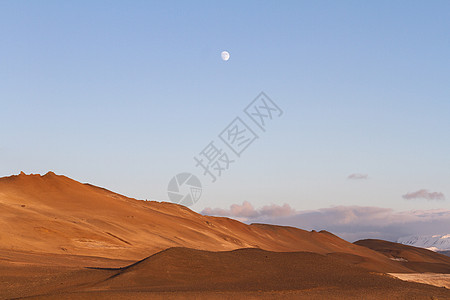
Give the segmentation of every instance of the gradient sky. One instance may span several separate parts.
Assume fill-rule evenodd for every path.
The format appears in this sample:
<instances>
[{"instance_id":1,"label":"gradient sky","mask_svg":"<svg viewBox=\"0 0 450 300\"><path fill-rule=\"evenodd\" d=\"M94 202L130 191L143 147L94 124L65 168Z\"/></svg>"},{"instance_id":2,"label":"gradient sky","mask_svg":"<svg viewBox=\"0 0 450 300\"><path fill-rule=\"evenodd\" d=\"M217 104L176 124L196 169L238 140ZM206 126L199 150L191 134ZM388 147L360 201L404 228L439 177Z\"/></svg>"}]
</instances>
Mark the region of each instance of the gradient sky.
<instances>
[{"instance_id":1,"label":"gradient sky","mask_svg":"<svg viewBox=\"0 0 450 300\"><path fill-rule=\"evenodd\" d=\"M192 208L199 211L206 207L227 207L231 204L249 201L256 207L287 203L297 211L342 205L379 206L397 210L450 208L450 1L116 1L4 1L0 3L0 177L20 173L45 173L49 170L139 199L167 199L166 188L171 177L180 172L191 172L198 175L204 186L202 198ZM216 183L202 176L193 159L211 140L218 140L217 136L261 91L265 91L284 111L284 115L273 122ZM402 195L423 189L444 194L447 200L403 199ZM346 179L352 173L368 174L368 179L355 180ZM222 50L230 51L231 57L226 63L219 58Z\"/></svg>"}]
</instances>

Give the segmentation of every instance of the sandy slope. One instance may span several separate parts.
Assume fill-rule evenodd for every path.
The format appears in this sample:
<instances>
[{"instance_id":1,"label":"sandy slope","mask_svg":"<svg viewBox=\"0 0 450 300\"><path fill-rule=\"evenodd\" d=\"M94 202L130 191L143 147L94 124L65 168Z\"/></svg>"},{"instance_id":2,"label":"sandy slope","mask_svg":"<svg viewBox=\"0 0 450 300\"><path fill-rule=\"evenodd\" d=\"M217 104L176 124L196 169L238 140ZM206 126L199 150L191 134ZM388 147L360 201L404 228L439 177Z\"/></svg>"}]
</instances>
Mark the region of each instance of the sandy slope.
<instances>
[{"instance_id":1,"label":"sandy slope","mask_svg":"<svg viewBox=\"0 0 450 300\"><path fill-rule=\"evenodd\" d=\"M376 251L390 259L396 261L403 266L415 272L450 273L450 257L425 249L381 240L371 239L356 241L354 244L366 247Z\"/></svg>"},{"instance_id":2,"label":"sandy slope","mask_svg":"<svg viewBox=\"0 0 450 300\"><path fill-rule=\"evenodd\" d=\"M413 289L413 285L408 285L390 278L344 262L329 256L308 252L273 252L257 249L241 249L223 252L214 252L184 248L170 248L120 270L109 279L95 285L90 289L119 290L161 291L186 290L231 290L235 291L262 290L266 291L281 290L306 290L327 288L331 287L342 290L373 287L389 289L407 287Z\"/></svg>"},{"instance_id":3,"label":"sandy slope","mask_svg":"<svg viewBox=\"0 0 450 300\"><path fill-rule=\"evenodd\" d=\"M23 174L0 179L0 250L14 250L46 253L83 255L119 259L138 260L164 249L179 246L199 249L219 251L251 247L275 251L308 251L322 254L339 252L364 257L354 262L378 271L401 272L411 271L375 251L349 243L327 232L308 232L297 228L255 224L247 225L231 219L203 216L177 204L140 201L128 198L98 187L80 183L71 179L50 172L44 176Z\"/></svg>"},{"instance_id":4,"label":"sandy slope","mask_svg":"<svg viewBox=\"0 0 450 300\"><path fill-rule=\"evenodd\" d=\"M402 281L381 273L374 273L360 267L345 263L329 256L307 252L273 252L256 249L242 249L224 252L214 252L182 248L170 248L126 267L118 269L92 269L60 271L47 274L40 269L41 277L30 278L32 288L39 299L161 299L169 298L182 299L259 299L399 299L450 299L450 290L421 284Z\"/></svg>"},{"instance_id":5,"label":"sandy slope","mask_svg":"<svg viewBox=\"0 0 450 300\"><path fill-rule=\"evenodd\" d=\"M408 281L423 283L440 287L445 287L450 290L450 274L427 273L388 273L400 279Z\"/></svg>"},{"instance_id":6,"label":"sandy slope","mask_svg":"<svg viewBox=\"0 0 450 300\"><path fill-rule=\"evenodd\" d=\"M342 298L355 299L429 299L432 295L439 299L450 299L449 290L399 280L377 272L405 273L428 272L445 272L450 265L447 257L433 253L417 252L413 249L396 249L396 245L368 242L349 243L328 232L310 232L295 228L260 224L247 225L231 219L203 216L177 204L138 201L89 184L84 184L50 172L44 176L23 174L0 179L0 298L32 296L51 299L124 299L132 297L138 299L168 299L172 298L203 299L336 299ZM225 252L213 252L239 249L252 248Z\"/></svg>"}]
</instances>

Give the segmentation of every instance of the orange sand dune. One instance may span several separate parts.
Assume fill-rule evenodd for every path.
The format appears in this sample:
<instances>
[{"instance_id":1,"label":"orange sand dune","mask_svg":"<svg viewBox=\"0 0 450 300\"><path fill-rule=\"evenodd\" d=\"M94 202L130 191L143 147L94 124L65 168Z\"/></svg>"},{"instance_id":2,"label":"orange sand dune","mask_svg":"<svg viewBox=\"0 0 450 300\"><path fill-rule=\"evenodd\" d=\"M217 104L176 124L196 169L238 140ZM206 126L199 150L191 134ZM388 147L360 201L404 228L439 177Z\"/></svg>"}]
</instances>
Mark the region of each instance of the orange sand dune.
<instances>
[{"instance_id":1,"label":"orange sand dune","mask_svg":"<svg viewBox=\"0 0 450 300\"><path fill-rule=\"evenodd\" d=\"M28 286L33 286L33 293L20 292L22 296L35 296L40 299L167 299L334 299L450 299L450 290L427 285L402 281L381 273L374 273L367 270L324 255L308 252L273 252L256 249L244 249L222 252L214 252L182 248L170 248L123 268L115 269L53 270L54 274L45 274L29 280Z\"/></svg>"},{"instance_id":2,"label":"orange sand dune","mask_svg":"<svg viewBox=\"0 0 450 300\"><path fill-rule=\"evenodd\" d=\"M87 184L83 184L63 176L59 176L50 172L43 176L22 174L0 179L0 250L28 251L43 253L68 254L103 257L115 259L138 260L169 247L186 247L206 250L219 251L253 247L274 251L308 251L322 254L339 252L364 257L355 263L378 271L395 272L406 272L411 271L399 264L372 250L349 243L328 232L310 232L295 228L259 224L249 225L227 218L203 216L177 204L141 201L133 199Z\"/></svg>"},{"instance_id":3,"label":"orange sand dune","mask_svg":"<svg viewBox=\"0 0 450 300\"><path fill-rule=\"evenodd\" d=\"M450 258L431 252L424 252L413 247L405 248L393 243L362 241L352 244L326 231L310 232L291 227L260 224L249 225L227 218L203 216L181 205L135 200L89 184L84 184L50 172L45 175L21 175L0 178L0 299L32 296L39 299L149 299L272 299L276 298L285 299L412 299L450 299L449 290L416 283L404 282L383 273L447 272L450 267Z\"/></svg>"}]
</instances>

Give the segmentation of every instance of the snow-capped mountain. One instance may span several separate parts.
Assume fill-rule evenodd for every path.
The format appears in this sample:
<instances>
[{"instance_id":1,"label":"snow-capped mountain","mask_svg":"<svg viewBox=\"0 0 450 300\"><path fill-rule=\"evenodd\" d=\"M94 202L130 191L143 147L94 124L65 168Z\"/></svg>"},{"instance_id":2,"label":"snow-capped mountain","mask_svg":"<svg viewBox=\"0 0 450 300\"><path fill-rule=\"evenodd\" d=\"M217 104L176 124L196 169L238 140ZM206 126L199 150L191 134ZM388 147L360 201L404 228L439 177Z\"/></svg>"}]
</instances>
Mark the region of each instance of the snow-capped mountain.
<instances>
[{"instance_id":1,"label":"snow-capped mountain","mask_svg":"<svg viewBox=\"0 0 450 300\"><path fill-rule=\"evenodd\" d=\"M399 243L412 246L424 248L434 251L450 251L450 234L445 235L436 235L418 236L412 235L414 236L408 236L400 238L396 241Z\"/></svg>"}]
</instances>

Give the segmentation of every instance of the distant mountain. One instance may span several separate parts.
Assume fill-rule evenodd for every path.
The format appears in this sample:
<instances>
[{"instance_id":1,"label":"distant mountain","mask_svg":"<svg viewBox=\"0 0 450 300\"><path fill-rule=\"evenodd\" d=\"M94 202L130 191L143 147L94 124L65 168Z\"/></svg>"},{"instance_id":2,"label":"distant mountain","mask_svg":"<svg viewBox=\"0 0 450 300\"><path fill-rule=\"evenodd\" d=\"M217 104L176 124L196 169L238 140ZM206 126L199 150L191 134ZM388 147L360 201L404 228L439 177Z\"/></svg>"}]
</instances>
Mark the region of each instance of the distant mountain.
<instances>
[{"instance_id":1,"label":"distant mountain","mask_svg":"<svg viewBox=\"0 0 450 300\"><path fill-rule=\"evenodd\" d=\"M450 256L450 251L436 251L439 253L445 255Z\"/></svg>"},{"instance_id":2,"label":"distant mountain","mask_svg":"<svg viewBox=\"0 0 450 300\"><path fill-rule=\"evenodd\" d=\"M423 248L438 252L442 252L447 251L447 253L442 253L448 255L450 251L450 234L443 235L431 235L421 236L415 235L403 237L398 239L397 242L402 244L407 245Z\"/></svg>"},{"instance_id":3,"label":"distant mountain","mask_svg":"<svg viewBox=\"0 0 450 300\"><path fill-rule=\"evenodd\" d=\"M427 249L387 241L372 239L367 239L365 240L360 240L353 243L356 245L363 246L378 252L410 269L417 273L429 272L450 274L450 257L448 257Z\"/></svg>"}]
</instances>

